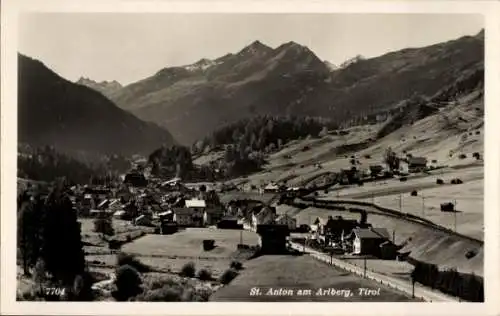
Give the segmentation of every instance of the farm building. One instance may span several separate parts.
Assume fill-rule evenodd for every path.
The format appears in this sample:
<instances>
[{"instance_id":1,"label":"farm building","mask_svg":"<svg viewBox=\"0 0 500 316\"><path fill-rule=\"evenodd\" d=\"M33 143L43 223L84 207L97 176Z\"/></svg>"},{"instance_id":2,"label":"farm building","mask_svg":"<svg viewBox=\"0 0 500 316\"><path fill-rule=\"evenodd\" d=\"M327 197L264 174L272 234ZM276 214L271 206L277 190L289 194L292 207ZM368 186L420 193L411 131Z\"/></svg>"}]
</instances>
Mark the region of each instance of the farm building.
<instances>
[{"instance_id":1,"label":"farm building","mask_svg":"<svg viewBox=\"0 0 500 316\"><path fill-rule=\"evenodd\" d=\"M280 225L273 224L269 225L258 225L256 231L259 236L259 244L261 248L261 252L267 254L276 254L285 253L287 250L286 246L287 242L287 238L290 233L288 227L285 225Z\"/></svg>"},{"instance_id":2,"label":"farm building","mask_svg":"<svg viewBox=\"0 0 500 316\"><path fill-rule=\"evenodd\" d=\"M174 211L173 221L176 222L178 226L193 227L199 227L203 226L203 213L199 210L192 208L174 208L173 213Z\"/></svg>"},{"instance_id":3,"label":"farm building","mask_svg":"<svg viewBox=\"0 0 500 316\"><path fill-rule=\"evenodd\" d=\"M297 219L293 217L286 214L283 214L276 218L276 223L280 225L285 225L290 229L288 230L292 231L296 230L297 226Z\"/></svg>"},{"instance_id":4,"label":"farm building","mask_svg":"<svg viewBox=\"0 0 500 316\"><path fill-rule=\"evenodd\" d=\"M408 171L411 172L419 172L425 170L427 166L427 158L423 157L410 157L408 161Z\"/></svg>"},{"instance_id":5,"label":"farm building","mask_svg":"<svg viewBox=\"0 0 500 316\"><path fill-rule=\"evenodd\" d=\"M203 214L203 222L205 226L210 225L214 225L218 223L223 216L223 210L220 208L209 208L211 209L206 209Z\"/></svg>"},{"instance_id":6,"label":"farm building","mask_svg":"<svg viewBox=\"0 0 500 316\"><path fill-rule=\"evenodd\" d=\"M357 228L352 231L351 239L353 237L353 253L361 255L372 255L380 257L381 253L380 245L386 241L390 238L388 231L384 228Z\"/></svg>"}]
</instances>

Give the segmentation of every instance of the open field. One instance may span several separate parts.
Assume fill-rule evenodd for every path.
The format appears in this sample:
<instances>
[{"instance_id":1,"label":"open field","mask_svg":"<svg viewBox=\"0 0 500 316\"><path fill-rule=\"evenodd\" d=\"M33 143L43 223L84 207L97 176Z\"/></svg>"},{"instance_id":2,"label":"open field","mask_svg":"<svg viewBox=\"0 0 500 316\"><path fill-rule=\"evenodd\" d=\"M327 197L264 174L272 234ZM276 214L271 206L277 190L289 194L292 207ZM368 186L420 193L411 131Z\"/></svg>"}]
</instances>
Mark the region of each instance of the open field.
<instances>
[{"instance_id":1,"label":"open field","mask_svg":"<svg viewBox=\"0 0 500 316\"><path fill-rule=\"evenodd\" d=\"M484 178L484 166L470 166L459 170L450 169L441 171L441 170L432 171L429 175L422 174L407 177L408 181L402 182L398 179L392 179L370 182L366 182L363 186L333 187L331 191L327 194L321 193L321 198L354 198L358 199L403 193L409 193L413 190L417 190L434 188L438 191L449 187L451 179L460 178L464 183L473 182L475 183ZM441 185L436 184L436 179L442 179L445 184Z\"/></svg>"},{"instance_id":2,"label":"open field","mask_svg":"<svg viewBox=\"0 0 500 316\"><path fill-rule=\"evenodd\" d=\"M479 239L484 239L484 211L483 180L475 180L462 184L422 190L418 192L418 196L411 196L408 194L401 195L401 211L413 214L430 220L439 225L455 230L456 223L456 232ZM390 196L374 197L373 202L384 207L400 210L400 195L388 195ZM451 213L441 212L440 207L440 203L456 203L456 207L457 213ZM368 202L372 202L372 199L364 199Z\"/></svg>"},{"instance_id":3,"label":"open field","mask_svg":"<svg viewBox=\"0 0 500 316\"><path fill-rule=\"evenodd\" d=\"M366 301L389 301L393 302L404 301L411 301L411 298L387 288L383 287L379 284L340 270L321 262L309 256L303 256L269 255L250 260L244 264L245 268L237 278L211 296L210 301L261 301L265 302L280 301L301 301L306 302L310 301L341 302ZM338 295L315 295L320 288L325 289L350 290L350 293L338 293ZM277 296L265 295L270 288L277 290L282 289L288 289L293 291L293 295L285 295ZM372 289L380 289L380 295L368 296L359 295L360 287ZM258 296L249 296L252 287L259 287L262 295ZM311 290L311 294L298 295L297 290Z\"/></svg>"},{"instance_id":4,"label":"open field","mask_svg":"<svg viewBox=\"0 0 500 316\"><path fill-rule=\"evenodd\" d=\"M253 245L258 245L258 236L254 232L239 230L226 230L194 228L189 228L186 230L170 235L147 235L123 246L122 251L136 255L142 262L158 269L164 270L179 271L183 265L189 262L194 262L197 269L208 268L216 275L218 275L225 271L233 260L245 261L253 254L248 251L240 251L236 249L241 240L244 244ZM202 243L204 239L211 239L215 240L216 248L210 251L204 251Z\"/></svg>"}]
</instances>

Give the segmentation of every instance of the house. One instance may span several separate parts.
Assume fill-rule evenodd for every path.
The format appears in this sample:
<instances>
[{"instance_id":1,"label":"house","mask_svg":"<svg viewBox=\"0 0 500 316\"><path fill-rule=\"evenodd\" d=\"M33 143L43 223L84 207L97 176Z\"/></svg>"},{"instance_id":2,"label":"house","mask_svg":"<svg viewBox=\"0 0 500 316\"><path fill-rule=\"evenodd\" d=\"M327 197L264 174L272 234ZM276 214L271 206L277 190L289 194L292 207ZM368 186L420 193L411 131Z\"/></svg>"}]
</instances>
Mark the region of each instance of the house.
<instances>
[{"instance_id":1,"label":"house","mask_svg":"<svg viewBox=\"0 0 500 316\"><path fill-rule=\"evenodd\" d=\"M259 244L262 254L281 254L287 252L287 238L290 234L288 227L285 225L281 225L271 224L269 225L258 225L256 231L259 236Z\"/></svg>"},{"instance_id":2,"label":"house","mask_svg":"<svg viewBox=\"0 0 500 316\"><path fill-rule=\"evenodd\" d=\"M345 234L349 233L358 226L358 221L354 219L345 219L341 216L334 217L330 216L327 221L323 228L323 233L333 238L340 239Z\"/></svg>"},{"instance_id":3,"label":"house","mask_svg":"<svg viewBox=\"0 0 500 316\"><path fill-rule=\"evenodd\" d=\"M254 230L259 225L263 225L270 224L274 223L276 215L275 209L268 206L264 206L261 210L256 213L253 213L251 219L251 225Z\"/></svg>"},{"instance_id":4,"label":"house","mask_svg":"<svg viewBox=\"0 0 500 316\"><path fill-rule=\"evenodd\" d=\"M205 200L199 199L192 199L188 200L185 200L185 207L188 208L205 209L207 206Z\"/></svg>"},{"instance_id":5,"label":"house","mask_svg":"<svg viewBox=\"0 0 500 316\"><path fill-rule=\"evenodd\" d=\"M279 192L280 188L277 184L273 183L270 183L264 187L264 193L277 193Z\"/></svg>"},{"instance_id":6,"label":"house","mask_svg":"<svg viewBox=\"0 0 500 316\"><path fill-rule=\"evenodd\" d=\"M353 254L364 255L373 255L377 257L381 257L381 250L380 245L389 240L390 236L386 228L356 228L352 231L353 245Z\"/></svg>"},{"instance_id":7,"label":"house","mask_svg":"<svg viewBox=\"0 0 500 316\"><path fill-rule=\"evenodd\" d=\"M218 224L217 223L222 219L223 215L223 210L220 208L210 208L205 210L203 214L203 222L205 226Z\"/></svg>"},{"instance_id":8,"label":"house","mask_svg":"<svg viewBox=\"0 0 500 316\"><path fill-rule=\"evenodd\" d=\"M423 171L426 169L427 165L427 158L423 157L410 157L408 160L408 170L410 173L414 172L418 172Z\"/></svg>"},{"instance_id":9,"label":"house","mask_svg":"<svg viewBox=\"0 0 500 316\"><path fill-rule=\"evenodd\" d=\"M296 230L297 226L297 220L293 217L284 213L276 218L276 223L280 225L285 225L290 229L288 230L292 231Z\"/></svg>"},{"instance_id":10,"label":"house","mask_svg":"<svg viewBox=\"0 0 500 316\"><path fill-rule=\"evenodd\" d=\"M318 235L324 235L324 227L326 226L327 222L327 220L318 217L318 218L315 219L313 223L310 223L311 231L313 234Z\"/></svg>"},{"instance_id":11,"label":"house","mask_svg":"<svg viewBox=\"0 0 500 316\"><path fill-rule=\"evenodd\" d=\"M112 218L120 219L124 219L126 216L127 215L125 211L123 210L119 210L115 212L114 212L112 216L114 217Z\"/></svg>"},{"instance_id":12,"label":"house","mask_svg":"<svg viewBox=\"0 0 500 316\"><path fill-rule=\"evenodd\" d=\"M189 227L203 227L203 214L200 210L193 208L174 208L173 211L174 215L173 216L173 221L177 223L178 226Z\"/></svg>"}]
</instances>

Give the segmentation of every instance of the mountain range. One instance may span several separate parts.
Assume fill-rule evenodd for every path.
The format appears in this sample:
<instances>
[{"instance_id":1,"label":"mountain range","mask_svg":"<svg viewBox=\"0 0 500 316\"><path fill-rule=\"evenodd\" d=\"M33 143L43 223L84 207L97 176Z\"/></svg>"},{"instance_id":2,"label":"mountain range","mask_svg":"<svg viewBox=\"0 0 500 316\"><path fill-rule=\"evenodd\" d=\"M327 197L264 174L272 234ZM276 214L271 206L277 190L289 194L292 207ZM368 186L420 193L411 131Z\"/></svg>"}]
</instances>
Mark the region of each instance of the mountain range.
<instances>
[{"instance_id":1,"label":"mountain range","mask_svg":"<svg viewBox=\"0 0 500 316\"><path fill-rule=\"evenodd\" d=\"M337 67L328 62L321 61L309 48L294 42L285 43L274 49L256 41L245 47L239 52L227 54L214 60L202 59L193 64L180 67L167 67L147 78L112 91L99 90L123 109L131 112L142 120L154 122L170 131L179 142L189 144L205 136L218 127L253 115L284 115L317 116L329 118L340 123L355 116L364 116L388 110L414 95L431 96L445 86L451 85L459 77L469 72L484 71L484 30L474 36L465 36L458 39L421 48L410 48L390 53L374 58L368 58L358 55Z\"/></svg>"},{"instance_id":2,"label":"mountain range","mask_svg":"<svg viewBox=\"0 0 500 316\"><path fill-rule=\"evenodd\" d=\"M142 121L130 113L119 108L111 101L100 93L83 85L79 85L62 78L39 61L18 53L18 136L19 142L35 146L53 146L62 152L71 153L86 151L90 153L131 155L137 153L148 154L163 144L170 144L174 143L173 137L167 131L152 123Z\"/></svg>"},{"instance_id":3,"label":"mountain range","mask_svg":"<svg viewBox=\"0 0 500 316\"><path fill-rule=\"evenodd\" d=\"M98 91L105 95L111 94L119 90L124 87L120 84L120 83L114 80L112 81L105 81L97 82L88 78L81 77L76 83L80 85L83 85Z\"/></svg>"}]
</instances>

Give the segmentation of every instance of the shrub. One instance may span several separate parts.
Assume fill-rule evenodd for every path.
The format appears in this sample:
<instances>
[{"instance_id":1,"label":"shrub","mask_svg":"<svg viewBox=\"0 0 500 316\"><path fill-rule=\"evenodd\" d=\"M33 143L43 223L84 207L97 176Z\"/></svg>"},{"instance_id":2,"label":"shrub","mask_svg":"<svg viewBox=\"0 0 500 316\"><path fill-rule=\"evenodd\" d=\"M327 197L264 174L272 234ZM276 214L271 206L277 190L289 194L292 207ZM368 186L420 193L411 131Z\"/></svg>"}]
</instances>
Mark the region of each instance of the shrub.
<instances>
[{"instance_id":1,"label":"shrub","mask_svg":"<svg viewBox=\"0 0 500 316\"><path fill-rule=\"evenodd\" d=\"M403 182L407 181L407 177L400 177L400 181Z\"/></svg>"},{"instance_id":2,"label":"shrub","mask_svg":"<svg viewBox=\"0 0 500 316\"><path fill-rule=\"evenodd\" d=\"M130 254L123 253L119 253L117 256L117 265L120 266L128 265L132 267L138 271L142 273L146 272L150 272L153 270L149 266L141 262L134 256Z\"/></svg>"},{"instance_id":3,"label":"shrub","mask_svg":"<svg viewBox=\"0 0 500 316\"><path fill-rule=\"evenodd\" d=\"M478 135L480 134L480 131L476 131L475 134Z\"/></svg>"},{"instance_id":4,"label":"shrub","mask_svg":"<svg viewBox=\"0 0 500 316\"><path fill-rule=\"evenodd\" d=\"M185 277L189 277L191 278L195 276L196 272L195 264L192 262L188 262L182 267L181 272L180 274Z\"/></svg>"},{"instance_id":5,"label":"shrub","mask_svg":"<svg viewBox=\"0 0 500 316\"><path fill-rule=\"evenodd\" d=\"M354 159L350 159L350 164L355 165L356 164L356 160Z\"/></svg>"},{"instance_id":6,"label":"shrub","mask_svg":"<svg viewBox=\"0 0 500 316\"><path fill-rule=\"evenodd\" d=\"M237 275L238 277L238 272L232 269L228 269L222 274L220 278L220 282L225 285L230 283Z\"/></svg>"},{"instance_id":7,"label":"shrub","mask_svg":"<svg viewBox=\"0 0 500 316\"><path fill-rule=\"evenodd\" d=\"M128 243L132 242L132 236L131 235L127 235L126 238L126 242Z\"/></svg>"},{"instance_id":8,"label":"shrub","mask_svg":"<svg viewBox=\"0 0 500 316\"><path fill-rule=\"evenodd\" d=\"M319 193L316 191L315 193L314 191L314 196L317 197L318 197Z\"/></svg>"},{"instance_id":9,"label":"shrub","mask_svg":"<svg viewBox=\"0 0 500 316\"><path fill-rule=\"evenodd\" d=\"M434 159L430 162L435 163L437 163L437 161L438 160Z\"/></svg>"},{"instance_id":10,"label":"shrub","mask_svg":"<svg viewBox=\"0 0 500 316\"><path fill-rule=\"evenodd\" d=\"M207 281L212 279L212 273L207 269L201 269L198 274L198 277L200 280Z\"/></svg>"},{"instance_id":11,"label":"shrub","mask_svg":"<svg viewBox=\"0 0 500 316\"><path fill-rule=\"evenodd\" d=\"M366 155L365 153L364 158L369 159L371 159L371 155L367 154Z\"/></svg>"},{"instance_id":12,"label":"shrub","mask_svg":"<svg viewBox=\"0 0 500 316\"><path fill-rule=\"evenodd\" d=\"M436 181L436 185L437 184L441 185L445 183L444 182L442 179L437 179Z\"/></svg>"},{"instance_id":13,"label":"shrub","mask_svg":"<svg viewBox=\"0 0 500 316\"><path fill-rule=\"evenodd\" d=\"M235 270L241 270L243 268L243 264L239 261L232 261L230 265L230 269L231 268Z\"/></svg>"},{"instance_id":14,"label":"shrub","mask_svg":"<svg viewBox=\"0 0 500 316\"><path fill-rule=\"evenodd\" d=\"M324 194L328 194L329 192L328 188L327 190L326 188L324 191Z\"/></svg>"},{"instance_id":15,"label":"shrub","mask_svg":"<svg viewBox=\"0 0 500 316\"><path fill-rule=\"evenodd\" d=\"M131 298L141 293L142 291L141 287L142 281L138 271L133 267L128 265L124 265L119 267L116 272L116 278L115 283L117 290L113 294L114 298L118 301L127 301Z\"/></svg>"},{"instance_id":16,"label":"shrub","mask_svg":"<svg viewBox=\"0 0 500 316\"><path fill-rule=\"evenodd\" d=\"M466 154L460 154L459 157L459 159L463 159L467 158Z\"/></svg>"},{"instance_id":17,"label":"shrub","mask_svg":"<svg viewBox=\"0 0 500 316\"><path fill-rule=\"evenodd\" d=\"M476 158L474 159L479 160L481 157L479 152L474 152L473 154L473 158Z\"/></svg>"},{"instance_id":18,"label":"shrub","mask_svg":"<svg viewBox=\"0 0 500 316\"><path fill-rule=\"evenodd\" d=\"M418 194L416 190L414 190L411 192L411 196L417 196Z\"/></svg>"}]
</instances>

